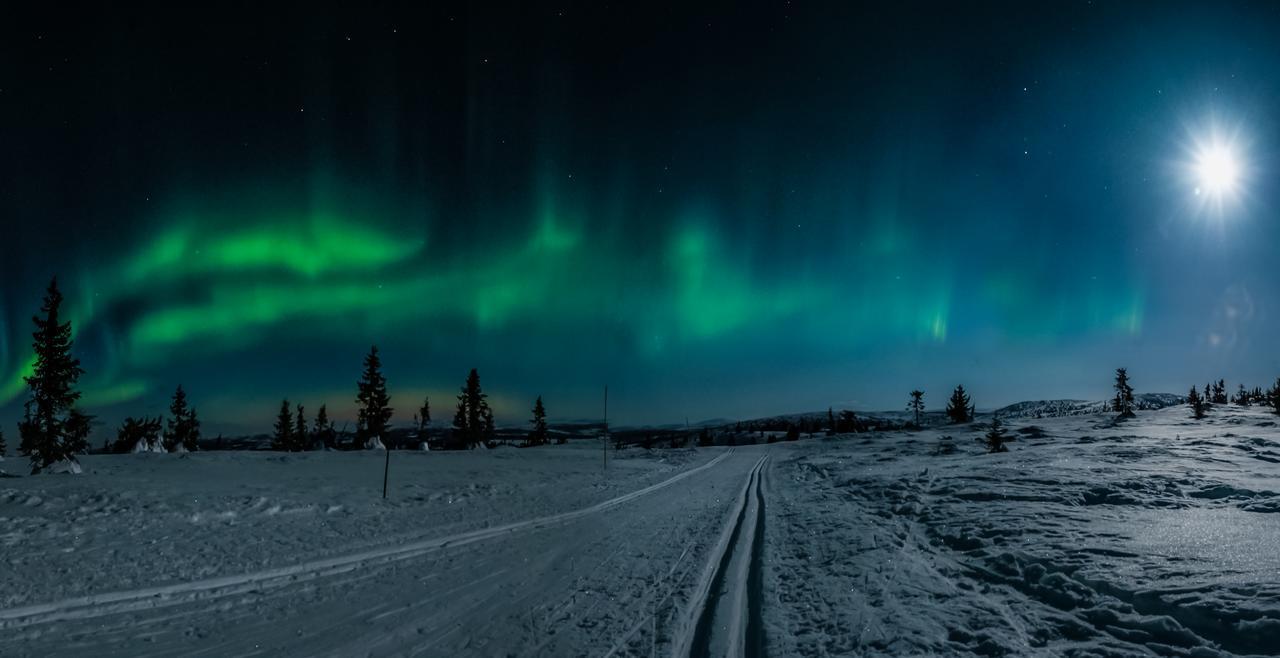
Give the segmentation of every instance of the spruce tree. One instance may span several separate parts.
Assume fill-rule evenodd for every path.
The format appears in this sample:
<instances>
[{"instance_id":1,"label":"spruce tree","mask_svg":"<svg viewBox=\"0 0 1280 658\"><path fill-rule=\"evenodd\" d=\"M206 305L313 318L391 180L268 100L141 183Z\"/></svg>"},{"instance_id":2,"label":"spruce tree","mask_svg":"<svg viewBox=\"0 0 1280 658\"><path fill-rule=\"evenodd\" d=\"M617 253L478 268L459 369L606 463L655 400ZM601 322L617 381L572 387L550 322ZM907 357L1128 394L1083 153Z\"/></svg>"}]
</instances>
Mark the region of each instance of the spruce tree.
<instances>
[{"instance_id":1,"label":"spruce tree","mask_svg":"<svg viewBox=\"0 0 1280 658\"><path fill-rule=\"evenodd\" d=\"M429 401L429 397L424 397L423 403L415 417L417 423L418 437L420 442L425 443L429 442L429 433L431 418Z\"/></svg>"},{"instance_id":2,"label":"spruce tree","mask_svg":"<svg viewBox=\"0 0 1280 658\"><path fill-rule=\"evenodd\" d=\"M533 413L532 422L533 427L528 440L528 444L534 446L548 444L548 429L546 419L546 413L541 396L537 396L532 412Z\"/></svg>"},{"instance_id":3,"label":"spruce tree","mask_svg":"<svg viewBox=\"0 0 1280 658\"><path fill-rule=\"evenodd\" d=\"M952 423L956 424L970 422L973 420L973 415L974 409L969 395L967 395L962 385L957 386L948 402L946 413Z\"/></svg>"},{"instance_id":4,"label":"spruce tree","mask_svg":"<svg viewBox=\"0 0 1280 658\"><path fill-rule=\"evenodd\" d=\"M313 428L313 433L316 438L318 443L325 449L335 449L334 440L335 439L333 426L327 415L327 406L322 404L318 412Z\"/></svg>"},{"instance_id":5,"label":"spruce tree","mask_svg":"<svg viewBox=\"0 0 1280 658\"><path fill-rule=\"evenodd\" d=\"M469 448L473 448L480 444L484 437L484 420L488 411L487 395L482 392L477 370L472 368L458 397L458 402L453 421L454 432L458 441Z\"/></svg>"},{"instance_id":6,"label":"spruce tree","mask_svg":"<svg viewBox=\"0 0 1280 658\"><path fill-rule=\"evenodd\" d=\"M197 411L193 406L188 415L188 431L185 437L184 446L188 452L196 451L199 448L198 443L200 436L200 422Z\"/></svg>"},{"instance_id":7,"label":"spruce tree","mask_svg":"<svg viewBox=\"0 0 1280 658\"><path fill-rule=\"evenodd\" d=\"M302 404L296 405L295 425L292 437L295 451L305 451L311 449L311 443L307 427L305 416L305 410Z\"/></svg>"},{"instance_id":8,"label":"spruce tree","mask_svg":"<svg viewBox=\"0 0 1280 658\"><path fill-rule=\"evenodd\" d=\"M31 394L24 406L24 418L19 424L20 452L30 457L32 473L36 474L62 461L76 462L75 455L87 450L92 417L80 412L74 407L81 394L75 387L83 371L78 360L70 356L73 345L70 322L61 322L60 309L63 298L54 278L48 286L41 310L44 316L32 317L36 328L32 335L35 360L31 375L23 378ZM78 472L78 464L74 464L71 469Z\"/></svg>"},{"instance_id":9,"label":"spruce tree","mask_svg":"<svg viewBox=\"0 0 1280 658\"><path fill-rule=\"evenodd\" d=\"M0 430L0 459L4 458L7 452L7 445L4 438L3 431L4 430Z\"/></svg>"},{"instance_id":10,"label":"spruce tree","mask_svg":"<svg viewBox=\"0 0 1280 658\"><path fill-rule=\"evenodd\" d=\"M1278 378L1270 394L1270 403L1277 415L1280 415L1280 378Z\"/></svg>"},{"instance_id":11,"label":"spruce tree","mask_svg":"<svg viewBox=\"0 0 1280 658\"><path fill-rule=\"evenodd\" d=\"M1236 396L1235 403L1240 406L1250 406L1251 402L1249 398L1249 394L1243 384L1238 385L1238 391Z\"/></svg>"},{"instance_id":12,"label":"spruce tree","mask_svg":"<svg viewBox=\"0 0 1280 658\"><path fill-rule=\"evenodd\" d=\"M364 372L358 384L359 391L356 399L359 406L357 425L357 437L359 445L363 447L375 438L381 438L385 441L384 433L388 428L394 410L388 406L390 401L386 388L386 381L381 371L381 363L376 345L371 348L364 361Z\"/></svg>"},{"instance_id":13,"label":"spruce tree","mask_svg":"<svg viewBox=\"0 0 1280 658\"><path fill-rule=\"evenodd\" d=\"M827 435L834 435L837 431L834 413L833 414L833 409L829 406L828 413L828 426Z\"/></svg>"},{"instance_id":14,"label":"spruce tree","mask_svg":"<svg viewBox=\"0 0 1280 658\"><path fill-rule=\"evenodd\" d=\"M491 442L495 440L496 434L496 430L492 411L487 405L484 414L484 438L486 442Z\"/></svg>"},{"instance_id":15,"label":"spruce tree","mask_svg":"<svg viewBox=\"0 0 1280 658\"><path fill-rule=\"evenodd\" d=\"M283 399L281 405L274 428L275 432L272 444L273 449L283 451L292 451L294 446L293 439L293 431L294 423L290 404L288 400Z\"/></svg>"},{"instance_id":16,"label":"spruce tree","mask_svg":"<svg viewBox=\"0 0 1280 658\"><path fill-rule=\"evenodd\" d=\"M180 446L188 452L198 450L199 424L195 409L189 407L186 394L183 388L180 384L174 394L170 407L171 418L167 422L164 438L165 450L174 451Z\"/></svg>"},{"instance_id":17,"label":"spruce tree","mask_svg":"<svg viewBox=\"0 0 1280 658\"><path fill-rule=\"evenodd\" d=\"M1188 403L1192 410L1194 419L1201 419L1205 417L1205 407L1203 399L1197 390L1195 386L1192 386L1188 395Z\"/></svg>"},{"instance_id":18,"label":"spruce tree","mask_svg":"<svg viewBox=\"0 0 1280 658\"><path fill-rule=\"evenodd\" d=\"M1007 452L1009 448L1004 444L1008 441L1008 437L1003 430L1003 426L999 418L993 417L990 429L985 435L986 444L989 453Z\"/></svg>"},{"instance_id":19,"label":"spruce tree","mask_svg":"<svg viewBox=\"0 0 1280 658\"><path fill-rule=\"evenodd\" d=\"M1134 417L1134 395L1133 390L1129 383L1129 379L1127 373L1127 368L1116 368L1115 375L1115 382L1114 386L1116 394L1113 400L1113 404L1114 410L1122 417Z\"/></svg>"},{"instance_id":20,"label":"spruce tree","mask_svg":"<svg viewBox=\"0 0 1280 658\"><path fill-rule=\"evenodd\" d=\"M910 400L907 409L913 412L914 416L914 426L920 427L920 414L924 411L923 397L925 392L918 390L913 390L910 394Z\"/></svg>"}]
</instances>

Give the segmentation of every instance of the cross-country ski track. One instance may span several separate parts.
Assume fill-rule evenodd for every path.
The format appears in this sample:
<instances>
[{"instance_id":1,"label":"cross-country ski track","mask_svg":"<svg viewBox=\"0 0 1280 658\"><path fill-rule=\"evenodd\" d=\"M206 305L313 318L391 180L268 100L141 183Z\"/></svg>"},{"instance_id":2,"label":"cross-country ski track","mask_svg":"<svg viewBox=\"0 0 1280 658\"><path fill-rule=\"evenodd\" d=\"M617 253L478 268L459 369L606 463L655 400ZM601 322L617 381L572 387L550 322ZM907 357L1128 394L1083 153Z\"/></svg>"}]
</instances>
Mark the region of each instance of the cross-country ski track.
<instances>
[{"instance_id":1,"label":"cross-country ski track","mask_svg":"<svg viewBox=\"0 0 1280 658\"><path fill-rule=\"evenodd\" d=\"M453 534L421 538L263 570L176 583L105 592L0 610L0 628L9 639L0 641L0 653L7 655L282 655L559 655L565 652L595 655L756 655L760 615L748 613L759 600L759 535L763 529L763 449L729 449L656 483L579 509ZM565 623L599 629L571 643L554 629ZM519 625L518 633L489 626L496 617ZM352 617L361 621L355 629L337 630ZM280 625L297 627L292 633L280 641ZM703 641L699 624L717 629Z\"/></svg>"}]
</instances>

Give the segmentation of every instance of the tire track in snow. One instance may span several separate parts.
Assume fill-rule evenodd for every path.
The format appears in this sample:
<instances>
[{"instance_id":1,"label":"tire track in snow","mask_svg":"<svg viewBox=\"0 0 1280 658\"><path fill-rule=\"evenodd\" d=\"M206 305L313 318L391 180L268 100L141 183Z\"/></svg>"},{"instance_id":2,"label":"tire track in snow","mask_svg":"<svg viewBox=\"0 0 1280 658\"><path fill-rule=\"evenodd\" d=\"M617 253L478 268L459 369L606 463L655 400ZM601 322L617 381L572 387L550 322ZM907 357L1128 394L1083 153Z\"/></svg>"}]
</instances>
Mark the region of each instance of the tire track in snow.
<instances>
[{"instance_id":1,"label":"tire track in snow","mask_svg":"<svg viewBox=\"0 0 1280 658\"><path fill-rule=\"evenodd\" d=\"M524 531L554 526L606 511L665 488L718 465L732 453L730 449L706 463L644 488L577 510L441 537L434 537L391 546L385 546L352 554L248 573L174 584L76 597L53 602L0 610L0 629L20 628L43 623L84 619L196 602L213 601L227 597L349 572L365 567L402 561L447 548L462 546Z\"/></svg>"},{"instance_id":2,"label":"tire track in snow","mask_svg":"<svg viewBox=\"0 0 1280 658\"><path fill-rule=\"evenodd\" d=\"M731 518L733 522L726 524L692 599L686 615L684 630L675 643L674 656L696 658L715 656L742 656L753 658L765 656L765 641L762 615L763 571L764 499L762 482L769 455L764 455L756 464L750 473Z\"/></svg>"}]
</instances>

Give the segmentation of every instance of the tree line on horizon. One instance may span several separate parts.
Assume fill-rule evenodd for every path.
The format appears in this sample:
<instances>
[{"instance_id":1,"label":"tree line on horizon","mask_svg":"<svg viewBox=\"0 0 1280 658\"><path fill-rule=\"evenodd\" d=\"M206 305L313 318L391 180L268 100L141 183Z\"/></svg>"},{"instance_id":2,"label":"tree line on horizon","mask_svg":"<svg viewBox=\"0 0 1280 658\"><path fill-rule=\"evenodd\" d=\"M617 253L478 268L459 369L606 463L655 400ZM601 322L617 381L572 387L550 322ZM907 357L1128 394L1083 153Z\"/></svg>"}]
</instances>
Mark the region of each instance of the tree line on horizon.
<instances>
[{"instance_id":1,"label":"tree line on horizon","mask_svg":"<svg viewBox=\"0 0 1280 658\"><path fill-rule=\"evenodd\" d=\"M49 283L38 315L33 316L32 348L35 355L30 374L23 377L29 393L18 425L19 453L30 458L32 474L56 471L80 472L76 455L87 453L94 417L77 408L81 395L76 385L84 372L79 360L72 356L72 325L60 317L63 299L55 276ZM308 426L303 405L292 407L287 399L282 401L275 425L272 447L278 450L388 448L384 441L394 413L376 344L364 359L364 369L357 386L358 415L355 441L343 447L322 403L312 424ZM126 418L118 429L115 443L104 447L113 452L150 451L195 451L199 448L200 422L196 409L189 402L182 385L177 386L162 430L162 418ZM440 446L467 450L493 442L495 434L493 414L481 386L477 370L472 368L459 392L451 431ZM1203 418L1211 406L1232 403L1240 406L1269 405L1280 416L1280 379L1267 391L1239 386L1235 395L1228 395L1225 379L1204 385L1203 392L1192 386L1187 401L1195 418ZM858 418L854 411L841 411L839 417L828 408L828 434L885 429L884 420ZM1106 404L1122 418L1132 417L1137 404L1126 368L1117 368L1115 375L1115 396ZM977 407L961 384L953 390L944 412L952 424L973 422ZM531 428L523 445L534 446L550 443L544 401L538 395L532 410ZM802 418L801 422L780 421L788 440L797 440L801 431L820 431L820 421ZM430 407L428 398L413 416L419 438L424 445L429 441ZM924 406L924 390L912 390L907 409L914 414L912 426L919 429ZM994 453L1003 447L997 417L987 440ZM749 421L747 432L774 430L770 421ZM698 444L711 444L714 440L704 428ZM4 436L0 431L0 457L7 451ZM740 433L745 425L738 423L736 431ZM556 442L566 443L563 434Z\"/></svg>"},{"instance_id":2,"label":"tree line on horizon","mask_svg":"<svg viewBox=\"0 0 1280 658\"><path fill-rule=\"evenodd\" d=\"M300 404L296 406L296 415L288 399L282 400L273 431L271 447L275 450L296 452L310 450L369 449L390 449L388 433L394 413L376 344L365 357L363 374L357 384L357 420L353 440L344 444L327 414L327 405L321 405L309 430L305 417L305 408ZM482 389L477 368L472 368L460 390L450 431L437 445L446 449L472 449L490 444L495 440L496 428L492 410ZM522 444L526 447L545 445L551 441L543 399L539 394L532 409L531 428ZM429 395L413 416L413 436L424 450L430 441L431 409ZM560 436L559 443L565 443L565 438Z\"/></svg>"},{"instance_id":3,"label":"tree line on horizon","mask_svg":"<svg viewBox=\"0 0 1280 658\"><path fill-rule=\"evenodd\" d=\"M82 394L77 386L84 371L79 360L72 355L73 342L71 322L62 320L61 309L64 298L54 276L46 289L39 312L33 318L32 346L34 357L30 374L22 377L29 392L18 427L20 455L30 458L31 474L54 472L81 472L76 455L87 454L94 418L77 407ZM105 452L189 452L199 450L200 422L196 409L190 405L184 388L179 384L171 400L169 418L128 417L119 426L115 441L104 445ZM358 384L357 447L371 447L384 436L393 414L377 348L373 346L364 361L365 370ZM444 447L475 448L494 436L494 417L481 387L477 370L472 368L459 396L452 432ZM276 422L274 449L299 450L317 446L337 448L337 436L322 404L314 424L308 430L304 408L298 404L296 418L285 399ZM542 397L538 395L532 410L531 430L526 437L525 446L542 445L551 442ZM429 401L425 401L414 418L424 442L430 419ZM0 458L8 451L4 435L0 430Z\"/></svg>"}]
</instances>

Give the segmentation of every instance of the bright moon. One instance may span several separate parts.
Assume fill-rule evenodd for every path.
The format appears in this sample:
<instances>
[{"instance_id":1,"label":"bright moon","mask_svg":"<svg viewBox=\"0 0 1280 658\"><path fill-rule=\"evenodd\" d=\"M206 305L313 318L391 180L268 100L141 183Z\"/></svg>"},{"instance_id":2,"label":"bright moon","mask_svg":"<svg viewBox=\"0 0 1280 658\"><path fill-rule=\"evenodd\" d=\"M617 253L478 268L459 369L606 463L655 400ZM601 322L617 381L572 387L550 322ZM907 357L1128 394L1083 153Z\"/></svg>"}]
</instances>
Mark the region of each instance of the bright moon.
<instances>
[{"instance_id":1,"label":"bright moon","mask_svg":"<svg viewBox=\"0 0 1280 658\"><path fill-rule=\"evenodd\" d=\"M1222 196L1233 191L1239 178L1240 168L1237 160L1234 154L1224 146L1214 145L1201 152L1197 157L1196 168L1199 184L1196 190L1196 194L1206 194L1214 196Z\"/></svg>"}]
</instances>

